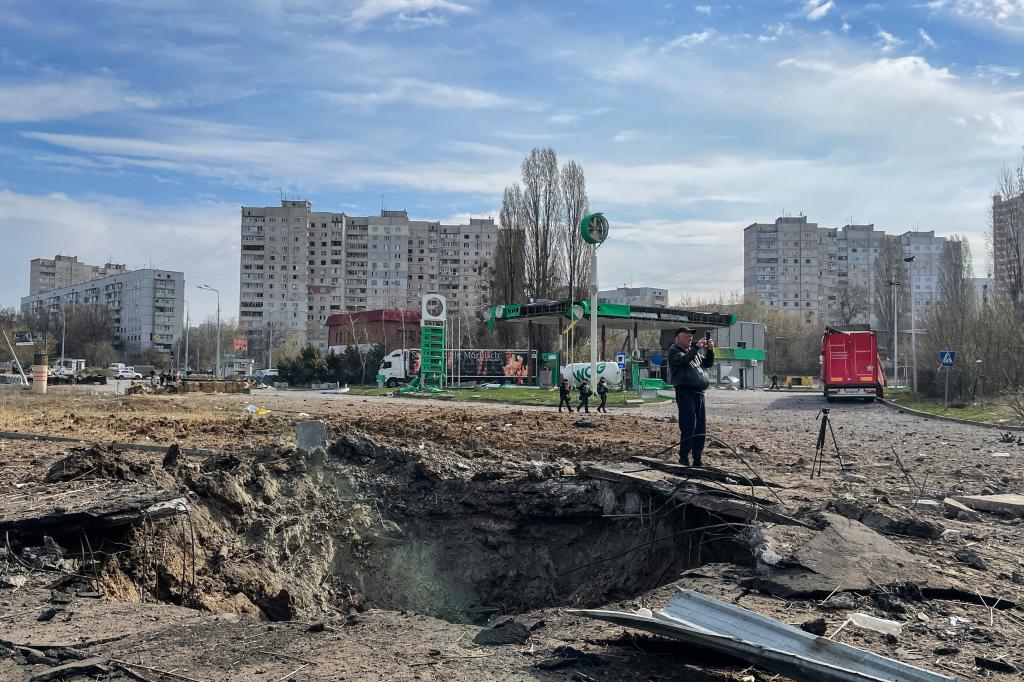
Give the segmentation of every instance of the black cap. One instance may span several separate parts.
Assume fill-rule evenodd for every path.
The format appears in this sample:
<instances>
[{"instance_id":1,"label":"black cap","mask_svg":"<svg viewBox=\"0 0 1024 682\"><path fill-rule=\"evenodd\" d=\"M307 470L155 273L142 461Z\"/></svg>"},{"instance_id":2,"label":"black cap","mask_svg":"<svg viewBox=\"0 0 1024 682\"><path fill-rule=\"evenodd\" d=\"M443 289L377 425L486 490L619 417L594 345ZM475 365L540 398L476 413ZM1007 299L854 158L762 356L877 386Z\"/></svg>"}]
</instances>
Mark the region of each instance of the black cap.
<instances>
[{"instance_id":1,"label":"black cap","mask_svg":"<svg viewBox=\"0 0 1024 682\"><path fill-rule=\"evenodd\" d=\"M686 333L695 334L696 330L690 327L683 326L676 329L674 333L674 337L682 333Z\"/></svg>"}]
</instances>

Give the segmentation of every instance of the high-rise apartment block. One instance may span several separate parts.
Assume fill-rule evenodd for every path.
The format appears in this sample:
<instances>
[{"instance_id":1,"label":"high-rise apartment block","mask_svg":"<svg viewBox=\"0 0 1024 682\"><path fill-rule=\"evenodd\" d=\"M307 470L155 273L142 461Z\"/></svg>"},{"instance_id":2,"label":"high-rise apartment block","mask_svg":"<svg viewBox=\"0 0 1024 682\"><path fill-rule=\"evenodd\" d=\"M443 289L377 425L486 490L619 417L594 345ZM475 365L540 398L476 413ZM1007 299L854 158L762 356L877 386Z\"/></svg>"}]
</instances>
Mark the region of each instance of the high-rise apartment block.
<instances>
[{"instance_id":1,"label":"high-rise apartment block","mask_svg":"<svg viewBox=\"0 0 1024 682\"><path fill-rule=\"evenodd\" d=\"M57 255L54 259L37 258L30 261L30 281L29 292L30 296L52 290L72 286L116 274L127 272L126 266L122 264L107 263L102 266L89 265L78 261L76 256Z\"/></svg>"},{"instance_id":2,"label":"high-rise apartment block","mask_svg":"<svg viewBox=\"0 0 1024 682\"><path fill-rule=\"evenodd\" d=\"M108 308L112 319L111 340L116 346L138 350L154 349L161 352L171 352L182 334L184 303L184 276L182 272L152 269L141 269L121 273L30 295L21 299L21 310L30 313L56 313L78 305L100 305Z\"/></svg>"},{"instance_id":3,"label":"high-rise apartment block","mask_svg":"<svg viewBox=\"0 0 1024 682\"><path fill-rule=\"evenodd\" d=\"M939 298L938 275L944 237L936 237L933 232L910 231L898 236L889 236L872 225L849 224L839 228L820 227L803 216L791 217L779 217L774 223L753 223L744 230L744 295L757 295L763 305L797 316L810 323L831 324L847 322L877 324L874 314L875 288L874 265L884 239L899 239L904 258L914 257L913 261L905 264L909 281L900 284L911 288L916 318L921 319Z\"/></svg>"},{"instance_id":4,"label":"high-rise apartment block","mask_svg":"<svg viewBox=\"0 0 1024 682\"><path fill-rule=\"evenodd\" d=\"M1024 282L1019 281L1024 262L1024 194L1014 197L1004 198L999 195L994 195L992 212L993 228L993 276L995 289L998 294L1008 296L1021 296L1021 291L1024 286Z\"/></svg>"},{"instance_id":5,"label":"high-rise apartment block","mask_svg":"<svg viewBox=\"0 0 1024 682\"><path fill-rule=\"evenodd\" d=\"M626 304L655 307L668 307L668 290L651 287L619 287L612 290L598 290L598 300L602 302Z\"/></svg>"},{"instance_id":6,"label":"high-rise apartment block","mask_svg":"<svg viewBox=\"0 0 1024 682\"><path fill-rule=\"evenodd\" d=\"M467 225L444 225L437 221L410 220L406 211L382 210L380 215L361 217L331 212L314 212L308 200L283 200L280 207L241 207L240 322L248 328L250 354L260 355L271 337L298 335L301 341L328 349L327 319L332 313L382 309L418 309L423 293L440 293L448 298L450 315L472 315L484 307L489 268L494 258L498 228L492 219L471 219Z\"/></svg>"}]
</instances>

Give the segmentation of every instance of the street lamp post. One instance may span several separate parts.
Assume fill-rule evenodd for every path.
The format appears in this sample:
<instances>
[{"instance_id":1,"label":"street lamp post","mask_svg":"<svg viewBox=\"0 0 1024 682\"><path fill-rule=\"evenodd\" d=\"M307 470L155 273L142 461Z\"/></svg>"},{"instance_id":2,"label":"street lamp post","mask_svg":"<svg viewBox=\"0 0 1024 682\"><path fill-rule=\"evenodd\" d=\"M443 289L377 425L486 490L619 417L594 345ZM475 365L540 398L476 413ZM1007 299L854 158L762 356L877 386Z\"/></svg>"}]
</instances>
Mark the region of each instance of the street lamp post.
<instances>
[{"instance_id":1,"label":"street lamp post","mask_svg":"<svg viewBox=\"0 0 1024 682\"><path fill-rule=\"evenodd\" d=\"M221 338L221 314L219 294L219 290L208 285L208 284L198 286L198 288L215 292L217 297L217 320L216 337L215 370L214 372L215 378L220 378L221 369L220 364Z\"/></svg>"},{"instance_id":2,"label":"street lamp post","mask_svg":"<svg viewBox=\"0 0 1024 682\"><path fill-rule=\"evenodd\" d=\"M896 288L902 284L899 280L889 280L888 283L892 291L893 299L893 367L894 387L898 386L898 314L897 307L898 297Z\"/></svg>"},{"instance_id":3,"label":"street lamp post","mask_svg":"<svg viewBox=\"0 0 1024 682\"><path fill-rule=\"evenodd\" d=\"M60 303L60 311L62 319L61 353L59 364L62 375L64 371L65 341L66 337L66 317L63 302Z\"/></svg>"},{"instance_id":4,"label":"street lamp post","mask_svg":"<svg viewBox=\"0 0 1024 682\"><path fill-rule=\"evenodd\" d=\"M580 224L580 230L583 241L592 246L591 257L591 290L590 313L590 377L591 389L596 395L598 379L597 372L598 291L597 258L597 249L604 242L608 235L609 225L607 220L602 213L595 213L584 216Z\"/></svg>"},{"instance_id":5,"label":"street lamp post","mask_svg":"<svg viewBox=\"0 0 1024 682\"><path fill-rule=\"evenodd\" d=\"M904 257L904 262L908 264L910 271L909 275L910 279L911 313L911 345L912 385L912 390L916 395L918 388L918 380L916 356L916 332L915 293L913 269L913 263L915 256Z\"/></svg>"}]
</instances>

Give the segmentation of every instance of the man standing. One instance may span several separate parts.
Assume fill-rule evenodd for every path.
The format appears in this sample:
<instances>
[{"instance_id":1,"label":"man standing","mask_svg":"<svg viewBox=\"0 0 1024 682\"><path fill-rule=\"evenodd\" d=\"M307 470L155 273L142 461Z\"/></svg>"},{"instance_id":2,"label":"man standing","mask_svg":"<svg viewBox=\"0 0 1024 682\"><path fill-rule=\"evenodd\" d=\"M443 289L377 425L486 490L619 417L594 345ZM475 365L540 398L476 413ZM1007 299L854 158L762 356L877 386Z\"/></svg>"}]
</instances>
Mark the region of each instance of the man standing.
<instances>
[{"instance_id":1,"label":"man standing","mask_svg":"<svg viewBox=\"0 0 1024 682\"><path fill-rule=\"evenodd\" d=\"M599 380L597 387L597 393L600 399L600 403L596 411L607 413L606 405L608 390L607 380L602 376Z\"/></svg>"},{"instance_id":2,"label":"man standing","mask_svg":"<svg viewBox=\"0 0 1024 682\"><path fill-rule=\"evenodd\" d=\"M693 466L702 466L702 456L705 443L706 423L705 400L704 392L709 387L709 380L705 370L713 365L714 357L713 351L714 343L710 338L702 338L693 343L695 330L688 327L681 327L676 330L675 341L669 351L668 363L671 383L675 388L680 433L679 462L689 467L691 452L693 456Z\"/></svg>"}]
</instances>

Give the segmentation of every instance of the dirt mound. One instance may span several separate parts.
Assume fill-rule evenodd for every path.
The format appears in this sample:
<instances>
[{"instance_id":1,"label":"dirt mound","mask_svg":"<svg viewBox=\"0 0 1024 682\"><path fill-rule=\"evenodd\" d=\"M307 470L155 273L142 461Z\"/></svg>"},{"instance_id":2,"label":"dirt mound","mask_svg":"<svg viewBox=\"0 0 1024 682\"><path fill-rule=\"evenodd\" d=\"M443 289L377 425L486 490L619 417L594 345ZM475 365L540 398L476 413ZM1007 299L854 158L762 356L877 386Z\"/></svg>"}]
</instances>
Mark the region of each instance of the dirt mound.
<instances>
[{"instance_id":1,"label":"dirt mound","mask_svg":"<svg viewBox=\"0 0 1024 682\"><path fill-rule=\"evenodd\" d=\"M44 480L48 483L64 482L86 478L101 478L132 481L151 472L150 465L136 463L123 456L111 447L97 444L87 448L71 448L67 455L54 463L47 472Z\"/></svg>"}]
</instances>

